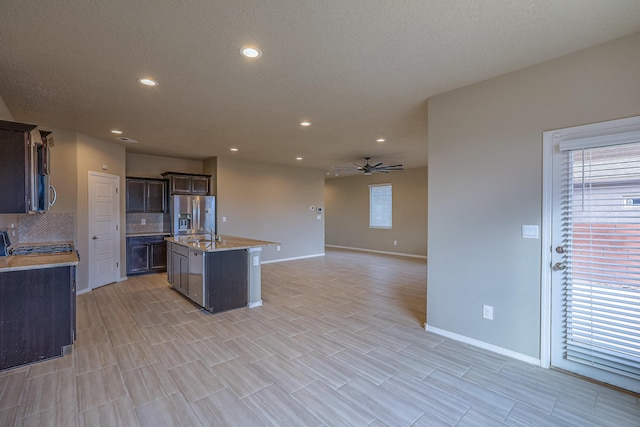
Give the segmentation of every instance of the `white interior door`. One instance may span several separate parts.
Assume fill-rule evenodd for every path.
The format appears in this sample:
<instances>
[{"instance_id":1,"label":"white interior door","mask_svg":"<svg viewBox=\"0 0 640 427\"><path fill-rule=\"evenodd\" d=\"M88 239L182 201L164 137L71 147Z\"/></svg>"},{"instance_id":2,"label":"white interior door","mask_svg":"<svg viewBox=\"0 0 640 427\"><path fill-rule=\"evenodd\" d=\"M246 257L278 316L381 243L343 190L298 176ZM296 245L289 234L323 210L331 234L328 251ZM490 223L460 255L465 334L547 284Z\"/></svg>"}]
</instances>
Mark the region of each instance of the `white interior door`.
<instances>
[{"instance_id":1,"label":"white interior door","mask_svg":"<svg viewBox=\"0 0 640 427\"><path fill-rule=\"evenodd\" d=\"M545 144L552 144L552 216L549 263L551 283L551 365L640 393L640 117L554 131L545 133Z\"/></svg>"},{"instance_id":2,"label":"white interior door","mask_svg":"<svg viewBox=\"0 0 640 427\"><path fill-rule=\"evenodd\" d=\"M89 171L89 284L91 289L111 283L116 282L119 278L120 244L119 217L119 176L100 173Z\"/></svg>"}]
</instances>

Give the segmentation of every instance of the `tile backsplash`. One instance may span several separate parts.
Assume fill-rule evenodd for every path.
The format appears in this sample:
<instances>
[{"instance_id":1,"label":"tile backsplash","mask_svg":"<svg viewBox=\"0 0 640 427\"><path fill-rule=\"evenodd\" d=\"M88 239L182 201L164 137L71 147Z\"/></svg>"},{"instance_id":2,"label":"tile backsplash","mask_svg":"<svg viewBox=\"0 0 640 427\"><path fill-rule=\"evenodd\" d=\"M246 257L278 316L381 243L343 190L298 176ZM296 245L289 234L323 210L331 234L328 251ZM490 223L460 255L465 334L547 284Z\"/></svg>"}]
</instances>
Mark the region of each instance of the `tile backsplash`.
<instances>
[{"instance_id":1,"label":"tile backsplash","mask_svg":"<svg viewBox=\"0 0 640 427\"><path fill-rule=\"evenodd\" d=\"M126 216L126 234L145 233L170 233L170 215L161 213L128 213ZM143 219L146 224L142 225Z\"/></svg>"},{"instance_id":2,"label":"tile backsplash","mask_svg":"<svg viewBox=\"0 0 640 427\"><path fill-rule=\"evenodd\" d=\"M18 218L17 236L12 239L12 243L31 243L54 242L64 242L73 241L74 237L74 215L70 213L53 213L50 212L41 214L19 215Z\"/></svg>"}]
</instances>

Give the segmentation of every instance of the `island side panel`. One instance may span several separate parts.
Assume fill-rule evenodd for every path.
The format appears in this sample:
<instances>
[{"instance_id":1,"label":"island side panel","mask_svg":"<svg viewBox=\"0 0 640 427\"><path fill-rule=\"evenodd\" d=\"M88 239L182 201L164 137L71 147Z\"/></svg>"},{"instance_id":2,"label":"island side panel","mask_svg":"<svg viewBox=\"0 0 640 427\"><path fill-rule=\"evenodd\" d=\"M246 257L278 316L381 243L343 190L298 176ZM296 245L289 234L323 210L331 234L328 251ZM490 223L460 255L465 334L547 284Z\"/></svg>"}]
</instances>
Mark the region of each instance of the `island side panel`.
<instances>
[{"instance_id":1,"label":"island side panel","mask_svg":"<svg viewBox=\"0 0 640 427\"><path fill-rule=\"evenodd\" d=\"M206 271L206 284L207 290L205 300L206 309L214 313L247 306L248 282L247 260L248 254L247 249L233 250L210 252L205 255Z\"/></svg>"},{"instance_id":2,"label":"island side panel","mask_svg":"<svg viewBox=\"0 0 640 427\"><path fill-rule=\"evenodd\" d=\"M65 266L52 268L32 269L4 272L0 273L0 370L59 356L63 353L63 347L73 344L73 335L75 311L75 305L70 296L74 293L73 271L76 267Z\"/></svg>"}]
</instances>

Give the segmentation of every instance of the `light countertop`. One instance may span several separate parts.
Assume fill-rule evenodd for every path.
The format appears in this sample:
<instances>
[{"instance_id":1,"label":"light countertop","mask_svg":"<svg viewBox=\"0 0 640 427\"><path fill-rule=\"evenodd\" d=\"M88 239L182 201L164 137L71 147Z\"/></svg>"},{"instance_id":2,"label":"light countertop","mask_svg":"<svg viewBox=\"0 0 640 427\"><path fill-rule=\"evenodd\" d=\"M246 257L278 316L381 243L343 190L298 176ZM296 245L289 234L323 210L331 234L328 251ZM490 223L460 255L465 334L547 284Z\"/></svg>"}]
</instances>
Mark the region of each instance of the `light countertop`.
<instances>
[{"instance_id":1,"label":"light countertop","mask_svg":"<svg viewBox=\"0 0 640 427\"><path fill-rule=\"evenodd\" d=\"M23 270L45 268L49 268L69 266L74 266L78 264L79 260L75 251L61 254L42 254L22 255L8 256L0 257L0 272L16 271Z\"/></svg>"},{"instance_id":2,"label":"light countertop","mask_svg":"<svg viewBox=\"0 0 640 427\"><path fill-rule=\"evenodd\" d=\"M128 233L127 232L126 237L143 237L162 236L169 236L172 234L169 232L141 232L139 233Z\"/></svg>"},{"instance_id":3,"label":"light countertop","mask_svg":"<svg viewBox=\"0 0 640 427\"><path fill-rule=\"evenodd\" d=\"M193 241L193 238L181 237L166 237L165 240L171 242L191 248L196 248L206 252L210 252L234 250L246 249L266 246L277 245L280 243L233 236L223 235L220 242L213 242L209 240L205 240Z\"/></svg>"}]
</instances>

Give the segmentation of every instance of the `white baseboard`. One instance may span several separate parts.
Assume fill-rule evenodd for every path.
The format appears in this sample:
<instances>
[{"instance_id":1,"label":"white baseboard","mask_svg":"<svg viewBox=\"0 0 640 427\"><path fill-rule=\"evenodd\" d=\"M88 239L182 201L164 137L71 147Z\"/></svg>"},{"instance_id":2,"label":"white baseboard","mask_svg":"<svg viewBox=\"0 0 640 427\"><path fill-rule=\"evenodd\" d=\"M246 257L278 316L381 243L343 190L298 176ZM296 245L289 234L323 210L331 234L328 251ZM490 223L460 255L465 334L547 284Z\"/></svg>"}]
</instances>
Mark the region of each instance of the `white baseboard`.
<instances>
[{"instance_id":1,"label":"white baseboard","mask_svg":"<svg viewBox=\"0 0 640 427\"><path fill-rule=\"evenodd\" d=\"M117 281L117 282L121 282L127 280L128 280L128 276L122 276L124 277L120 277Z\"/></svg>"},{"instance_id":2,"label":"white baseboard","mask_svg":"<svg viewBox=\"0 0 640 427\"><path fill-rule=\"evenodd\" d=\"M427 260L427 256L417 255L397 252L383 251L367 249L362 248L350 247L334 245L328 245L328 244L324 247L352 250L357 251L377 253L391 255L407 257L423 259Z\"/></svg>"},{"instance_id":3,"label":"white baseboard","mask_svg":"<svg viewBox=\"0 0 640 427\"><path fill-rule=\"evenodd\" d=\"M325 253L319 253L321 254L316 254L297 257L288 258L272 260L264 261L261 262L261 264L279 263L280 262L290 261L303 259L317 257L325 256Z\"/></svg>"},{"instance_id":4,"label":"white baseboard","mask_svg":"<svg viewBox=\"0 0 640 427\"><path fill-rule=\"evenodd\" d=\"M91 292L91 289L89 288L83 288L85 289L77 290L76 292L76 296Z\"/></svg>"},{"instance_id":5,"label":"white baseboard","mask_svg":"<svg viewBox=\"0 0 640 427\"><path fill-rule=\"evenodd\" d=\"M263 304L262 300L261 300L257 302L249 302L247 306L249 307L247 308L252 308L262 306Z\"/></svg>"},{"instance_id":6,"label":"white baseboard","mask_svg":"<svg viewBox=\"0 0 640 427\"><path fill-rule=\"evenodd\" d=\"M531 364L541 366L541 359L533 357L520 353L478 340L441 329L425 324L425 330L460 342L478 347L502 355Z\"/></svg>"}]
</instances>

